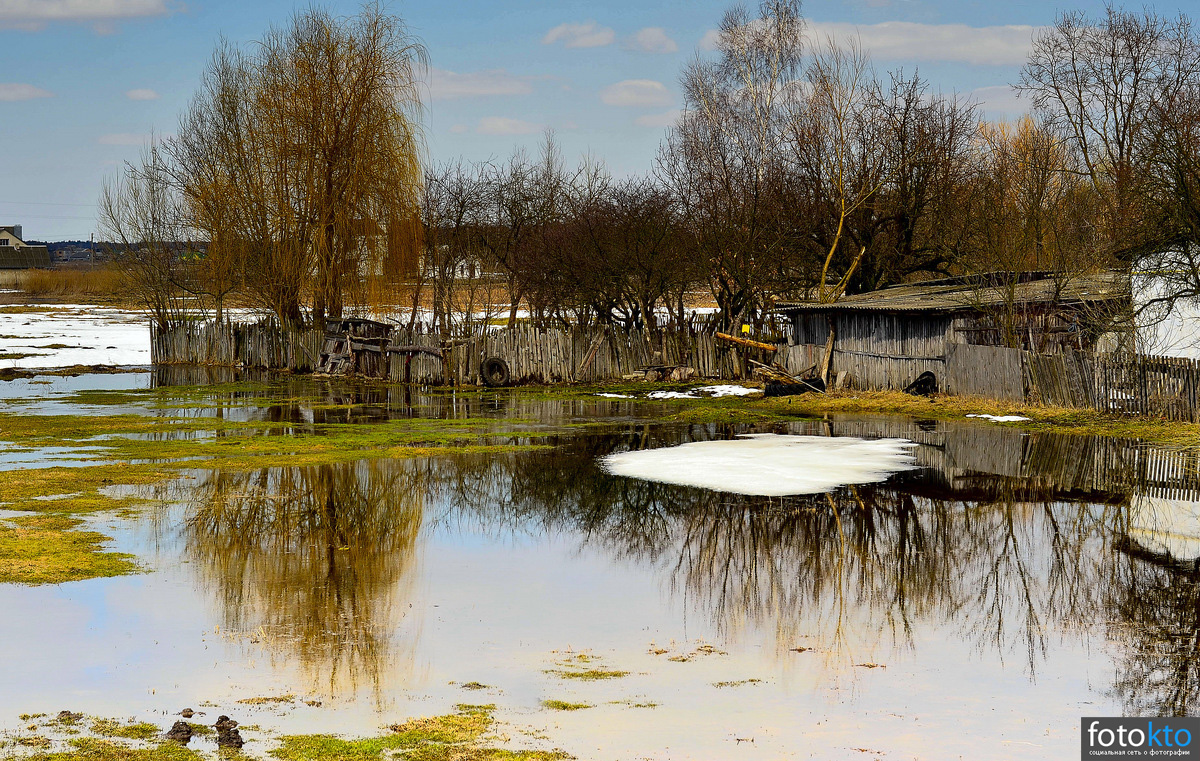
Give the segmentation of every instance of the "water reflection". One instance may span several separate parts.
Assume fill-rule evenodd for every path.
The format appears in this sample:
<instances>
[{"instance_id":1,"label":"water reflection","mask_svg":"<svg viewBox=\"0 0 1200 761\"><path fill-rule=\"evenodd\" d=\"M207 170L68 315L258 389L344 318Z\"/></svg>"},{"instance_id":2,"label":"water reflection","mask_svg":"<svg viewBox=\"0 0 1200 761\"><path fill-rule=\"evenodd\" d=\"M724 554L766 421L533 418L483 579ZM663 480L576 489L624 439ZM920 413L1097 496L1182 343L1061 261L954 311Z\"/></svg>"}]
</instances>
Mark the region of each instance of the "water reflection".
<instances>
[{"instance_id":1,"label":"water reflection","mask_svg":"<svg viewBox=\"0 0 1200 761\"><path fill-rule=\"evenodd\" d=\"M415 621L397 628L397 621L408 613L400 608L410 600L426 497L423 473L401 462L383 461L295 468L268 468L246 473L217 471L203 476L194 488L192 509L184 529L185 557L197 567L203 587L214 594L223 612L223 626L232 633L264 644L279 659L298 662L310 677L314 689L331 696L367 685L381 698L388 678L401 678L410 661L402 656L408 646L401 635L415 636Z\"/></svg>"},{"instance_id":2,"label":"water reflection","mask_svg":"<svg viewBox=\"0 0 1200 761\"><path fill-rule=\"evenodd\" d=\"M1010 664L1035 679L1051 641L1104 635L1119 652L1111 689L1131 715L1196 713L1200 671L1200 564L1178 539L1188 530L1143 507L1149 497L1197 506L1194 457L1113 440L1021 433L1000 427L855 419L761 426L755 432L904 437L917 441L918 469L882 483L790 498L747 497L612 476L598 469L596 459L613 451L729 437L749 429L715 425L661 426L626 421L601 434L561 435L551 451L449 456L422 462L385 462L208 474L195 486L192 514L186 525L186 553L219 603L225 627L242 632L260 632L277 659L300 661L329 695L366 683L381 697L411 670L416 624L404 620L424 531L447 528L501 538L517 534L539 540L563 539L644 574L731 641L767 631L781 658L793 647L815 648L834 676L848 666L906 650L938 647L932 633L970 643L984 661ZM529 618L552 615L529 599Z\"/></svg>"},{"instance_id":3,"label":"water reflection","mask_svg":"<svg viewBox=\"0 0 1200 761\"><path fill-rule=\"evenodd\" d=\"M1125 558L1116 564L1118 583L1113 585L1110 603L1112 612L1112 637L1123 646L1114 683L1114 692L1130 715L1153 715L1172 716L1195 715L1200 707L1200 561L1176 559L1165 553L1150 550L1124 536L1116 545Z\"/></svg>"},{"instance_id":4,"label":"water reflection","mask_svg":"<svg viewBox=\"0 0 1200 761\"><path fill-rule=\"evenodd\" d=\"M832 658L869 658L878 645L912 647L916 621L962 626L961 636L1002 657L1016 652L1033 674L1049 627L1088 620L1098 606L1109 530L1120 520L1118 505L1066 503L1051 492L1033 499L1028 486L1010 493L1001 481L982 486L977 471L966 491L974 499L957 499L944 471L897 478L887 485L848 487L826 494L787 498L748 497L607 476L594 470L594 459L615 447L612 440L590 438L567 443L550 454L534 458L520 456L473 462L463 457L454 472L455 503L476 522L496 530L569 535L617 560L654 568L675 594L684 595L727 636L738 637L745 628L773 630L778 651L817 643ZM647 445L645 430L619 443L624 446ZM710 429L692 429L684 438L717 433Z\"/></svg>"}]
</instances>

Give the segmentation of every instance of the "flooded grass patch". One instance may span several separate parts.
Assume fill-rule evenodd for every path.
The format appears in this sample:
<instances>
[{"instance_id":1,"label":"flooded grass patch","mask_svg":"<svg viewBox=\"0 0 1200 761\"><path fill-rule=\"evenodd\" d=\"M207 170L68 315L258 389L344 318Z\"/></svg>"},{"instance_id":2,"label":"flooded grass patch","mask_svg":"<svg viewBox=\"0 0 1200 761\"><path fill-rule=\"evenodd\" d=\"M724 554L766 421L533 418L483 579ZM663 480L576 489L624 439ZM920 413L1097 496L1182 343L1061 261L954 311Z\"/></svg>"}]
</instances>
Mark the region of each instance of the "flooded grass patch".
<instances>
[{"instance_id":1,"label":"flooded grass patch","mask_svg":"<svg viewBox=\"0 0 1200 761\"><path fill-rule=\"evenodd\" d=\"M160 729L156 725L145 722L136 722L122 723L112 719L97 719L90 727L91 732L97 735L110 738L119 738L137 740L148 740L157 737L160 733Z\"/></svg>"},{"instance_id":2,"label":"flooded grass patch","mask_svg":"<svg viewBox=\"0 0 1200 761\"><path fill-rule=\"evenodd\" d=\"M412 720L388 727L391 733L377 737L353 740L342 739L331 735L294 735L281 737L279 748L270 751L270 755L284 761L367 761L400 754L405 758L423 761L471 761L488 759L522 761L547 761L572 758L562 751L514 750L492 747L486 743L486 734L494 728L493 705L459 705L453 714Z\"/></svg>"},{"instance_id":3,"label":"flooded grass patch","mask_svg":"<svg viewBox=\"0 0 1200 761\"><path fill-rule=\"evenodd\" d=\"M554 710L569 711L581 710L595 707L591 704L585 703L578 703L554 699L541 700L541 705L546 708Z\"/></svg>"},{"instance_id":4,"label":"flooded grass patch","mask_svg":"<svg viewBox=\"0 0 1200 761\"><path fill-rule=\"evenodd\" d=\"M242 699L236 702L240 704L251 705L267 705L290 704L295 702L296 696L292 694L286 694L278 696L261 696Z\"/></svg>"},{"instance_id":5,"label":"flooded grass patch","mask_svg":"<svg viewBox=\"0 0 1200 761\"><path fill-rule=\"evenodd\" d=\"M592 681L622 678L628 676L631 672L620 670L592 669L582 670L554 669L548 669L545 673L551 674L563 679L572 679L586 681Z\"/></svg>"},{"instance_id":6,"label":"flooded grass patch","mask_svg":"<svg viewBox=\"0 0 1200 761\"><path fill-rule=\"evenodd\" d=\"M543 447L536 441L547 433L512 430L525 420L466 417L453 419L405 418L367 423L308 423L291 420L236 420L167 414L0 414L0 444L10 452L47 453L41 460L58 459L78 464L0 471L0 508L57 517L0 524L0 582L47 583L136 572L139 568L126 556L103 552L104 535L77 530L80 522L69 516L105 510L126 518L150 503L143 490L172 482L195 468L244 473L266 467L300 467L455 454L491 454ZM122 405L151 407L155 402L182 396L173 388L167 391L81 391L67 397L67 407ZM208 412L201 390L188 389L200 412Z\"/></svg>"},{"instance_id":7,"label":"flooded grass patch","mask_svg":"<svg viewBox=\"0 0 1200 761\"><path fill-rule=\"evenodd\" d=\"M75 738L67 742L69 749L57 752L22 756L30 761L201 761L205 756L178 743L167 741L151 747L136 747L114 741L94 738Z\"/></svg>"},{"instance_id":8,"label":"flooded grass patch","mask_svg":"<svg viewBox=\"0 0 1200 761\"><path fill-rule=\"evenodd\" d=\"M562 751L508 749L492 745L501 740L493 714L495 705L460 705L451 714L415 719L389 726L386 733L376 737L344 738L328 734L290 735L279 737L276 746L264 754L222 748L215 753L190 748L182 741L156 741L163 737L163 729L152 723L90 717L83 725L90 735L85 737L69 737L74 725L51 720L40 726L30 725L39 732L13 738L14 751L0 744L0 760L33 759L37 761L198 761L202 759L273 758L289 761L370 761L383 758L400 757L422 761L482 761L488 759L515 761L553 761L573 758ZM188 723L193 737L212 737L214 729L208 725ZM27 714L31 720L43 715ZM244 731L252 731L253 727L240 727Z\"/></svg>"},{"instance_id":9,"label":"flooded grass patch","mask_svg":"<svg viewBox=\"0 0 1200 761\"><path fill-rule=\"evenodd\" d=\"M11 518L0 522L0 583L37 584L55 584L91 578L119 576L142 571L132 555L103 550L108 537L96 532L77 530L82 520L61 515L39 515Z\"/></svg>"}]
</instances>

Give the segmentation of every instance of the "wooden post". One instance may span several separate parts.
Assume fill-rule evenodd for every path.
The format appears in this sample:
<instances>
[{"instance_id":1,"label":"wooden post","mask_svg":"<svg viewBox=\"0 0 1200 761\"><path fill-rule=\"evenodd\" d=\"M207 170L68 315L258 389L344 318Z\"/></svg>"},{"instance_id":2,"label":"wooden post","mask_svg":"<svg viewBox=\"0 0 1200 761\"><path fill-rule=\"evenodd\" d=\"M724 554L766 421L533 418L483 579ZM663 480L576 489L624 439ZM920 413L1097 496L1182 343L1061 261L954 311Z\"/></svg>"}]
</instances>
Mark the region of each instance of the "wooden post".
<instances>
[{"instance_id":1,"label":"wooden post","mask_svg":"<svg viewBox=\"0 0 1200 761\"><path fill-rule=\"evenodd\" d=\"M573 380L579 380L589 368L594 360L605 335L604 328L599 328L597 333L584 360L574 373Z\"/></svg>"},{"instance_id":2,"label":"wooden post","mask_svg":"<svg viewBox=\"0 0 1200 761\"><path fill-rule=\"evenodd\" d=\"M820 365L820 377L823 383L827 385L833 349L835 341L835 332L833 318L828 318L829 328L829 333L823 356Z\"/></svg>"}]
</instances>

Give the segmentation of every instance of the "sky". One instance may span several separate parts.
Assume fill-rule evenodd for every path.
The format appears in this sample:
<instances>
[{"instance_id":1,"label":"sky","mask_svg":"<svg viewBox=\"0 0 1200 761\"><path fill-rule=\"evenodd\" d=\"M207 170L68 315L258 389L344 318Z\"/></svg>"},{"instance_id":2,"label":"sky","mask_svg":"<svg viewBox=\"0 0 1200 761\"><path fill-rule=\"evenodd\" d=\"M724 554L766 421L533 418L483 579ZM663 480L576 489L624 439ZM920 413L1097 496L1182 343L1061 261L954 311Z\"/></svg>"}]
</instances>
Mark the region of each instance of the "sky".
<instances>
[{"instance_id":1,"label":"sky","mask_svg":"<svg viewBox=\"0 0 1200 761\"><path fill-rule=\"evenodd\" d=\"M667 128L681 106L679 75L693 57L711 55L712 32L732 3L726 0L394 0L386 5L428 49L430 66L424 111L424 133L429 161L501 159L521 145L535 152L546 129L553 130L569 160L600 159L618 176L650 171ZM104 181L137 157L151 135L172 135L220 38L245 47L310 3L281 0L0 0L0 225L23 224L26 240L86 239L96 230L95 203ZM1101 14L1104 0L928 0L809 0L803 8L811 33L845 38L857 34L879 71L918 71L937 90L974 96L989 118L1017 118L1026 106L1011 90L1035 33L1066 9ZM1149 6L1168 16L1200 7L1198 0L1178 0ZM340 16L354 14L362 5L356 0L328 0L318 4Z\"/></svg>"}]
</instances>

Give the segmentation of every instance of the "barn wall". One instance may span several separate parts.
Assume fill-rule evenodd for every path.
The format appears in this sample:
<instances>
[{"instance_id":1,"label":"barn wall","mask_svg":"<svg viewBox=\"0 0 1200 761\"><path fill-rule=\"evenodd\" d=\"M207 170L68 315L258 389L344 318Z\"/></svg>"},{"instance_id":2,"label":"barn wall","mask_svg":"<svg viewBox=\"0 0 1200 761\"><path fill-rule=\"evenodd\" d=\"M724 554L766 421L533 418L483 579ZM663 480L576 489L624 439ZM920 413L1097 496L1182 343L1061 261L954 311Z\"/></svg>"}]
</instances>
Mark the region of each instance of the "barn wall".
<instances>
[{"instance_id":1,"label":"barn wall","mask_svg":"<svg viewBox=\"0 0 1200 761\"><path fill-rule=\"evenodd\" d=\"M953 334L950 317L942 315L901 315L863 311L837 313L832 316L835 335L834 349L830 365L831 378L844 371L849 373L853 387L873 390L902 389L923 372L933 372L940 382L945 372L945 359L949 338ZM797 312L793 316L792 333L797 345L789 351L787 366L793 373L821 359L829 334L830 317L820 314Z\"/></svg>"}]
</instances>

